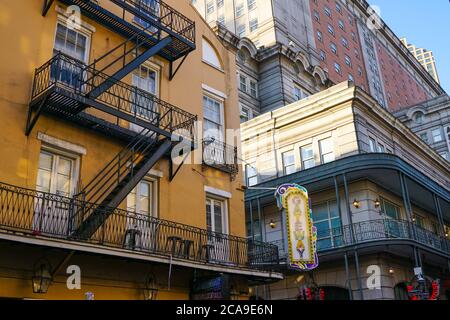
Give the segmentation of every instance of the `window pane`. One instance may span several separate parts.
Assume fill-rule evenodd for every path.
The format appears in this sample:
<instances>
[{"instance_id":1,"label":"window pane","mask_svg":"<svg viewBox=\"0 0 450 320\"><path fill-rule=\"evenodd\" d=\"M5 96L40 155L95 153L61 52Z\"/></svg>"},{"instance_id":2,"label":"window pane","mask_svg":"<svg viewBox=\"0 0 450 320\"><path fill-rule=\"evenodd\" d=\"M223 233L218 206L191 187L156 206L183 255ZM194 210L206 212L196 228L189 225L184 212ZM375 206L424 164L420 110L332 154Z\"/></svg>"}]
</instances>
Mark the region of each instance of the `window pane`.
<instances>
[{"instance_id":1,"label":"window pane","mask_svg":"<svg viewBox=\"0 0 450 320\"><path fill-rule=\"evenodd\" d=\"M222 218L223 220L222 212L222 208L223 204L222 203L218 201L214 201L214 231L219 233L223 233Z\"/></svg>"},{"instance_id":2,"label":"window pane","mask_svg":"<svg viewBox=\"0 0 450 320\"><path fill-rule=\"evenodd\" d=\"M313 206L313 213L314 221L320 221L328 219L328 206L325 202L325 204L317 205L318 206Z\"/></svg>"}]
</instances>

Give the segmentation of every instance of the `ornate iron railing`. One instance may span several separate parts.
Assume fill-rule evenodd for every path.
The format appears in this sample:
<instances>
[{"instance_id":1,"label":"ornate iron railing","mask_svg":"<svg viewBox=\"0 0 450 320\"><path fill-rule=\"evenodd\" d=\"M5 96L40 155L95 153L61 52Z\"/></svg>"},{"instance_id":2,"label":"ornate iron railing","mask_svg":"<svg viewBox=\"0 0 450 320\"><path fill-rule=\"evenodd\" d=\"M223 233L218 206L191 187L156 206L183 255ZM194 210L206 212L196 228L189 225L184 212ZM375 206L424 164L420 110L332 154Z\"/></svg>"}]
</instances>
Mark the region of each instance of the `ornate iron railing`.
<instances>
[{"instance_id":1,"label":"ornate iron railing","mask_svg":"<svg viewBox=\"0 0 450 320\"><path fill-rule=\"evenodd\" d=\"M203 159L203 165L209 166L227 172L231 174L233 179L239 171L238 157L237 152L237 147L230 146L225 143L211 139L206 139L202 141Z\"/></svg>"},{"instance_id":2,"label":"ornate iron railing","mask_svg":"<svg viewBox=\"0 0 450 320\"><path fill-rule=\"evenodd\" d=\"M189 113L160 99L146 91L114 79L108 75L98 71L77 60L59 52L52 59L36 70L34 79L31 102L52 88L64 89L67 93L79 98L78 105L71 104L66 106L62 103L58 103L58 108L67 108L66 113L76 113L82 106L81 100L89 104L89 92L106 82L113 82L112 86L93 100L105 106L117 111L153 125L165 131L172 133L178 130L184 130L192 137L194 126L197 116Z\"/></svg>"},{"instance_id":3,"label":"ornate iron railing","mask_svg":"<svg viewBox=\"0 0 450 320\"><path fill-rule=\"evenodd\" d=\"M355 223L352 225L347 225L337 228L320 231L318 233L318 250L322 251L373 241L394 239L405 240L414 240L428 247L445 252L450 253L450 244L449 240L423 228L403 220L385 219L379 219Z\"/></svg>"},{"instance_id":4,"label":"ornate iron railing","mask_svg":"<svg viewBox=\"0 0 450 320\"><path fill-rule=\"evenodd\" d=\"M375 241L392 240L409 240L416 241L421 244L430 248L435 249L450 254L450 240L436 234L420 227L403 220L383 219L378 219L356 223L335 228L318 231L318 237L317 248L319 253L341 248L357 244L362 244ZM282 241L277 243L280 250L280 256L283 260L287 258L287 254L283 250L284 243Z\"/></svg>"},{"instance_id":5,"label":"ornate iron railing","mask_svg":"<svg viewBox=\"0 0 450 320\"><path fill-rule=\"evenodd\" d=\"M171 256L184 260L222 266L262 270L272 269L278 262L278 248L271 244L252 241L234 236L212 232L199 228L118 209L96 208L110 215L105 222L90 239L78 239L72 236L74 225L78 223L72 219L74 213L84 206L96 206L86 202L53 194L18 187L6 184L0 183L0 228L9 232L18 232L47 238L63 239L76 242L87 242L103 246L122 249L137 252L141 254Z\"/></svg>"}]
</instances>

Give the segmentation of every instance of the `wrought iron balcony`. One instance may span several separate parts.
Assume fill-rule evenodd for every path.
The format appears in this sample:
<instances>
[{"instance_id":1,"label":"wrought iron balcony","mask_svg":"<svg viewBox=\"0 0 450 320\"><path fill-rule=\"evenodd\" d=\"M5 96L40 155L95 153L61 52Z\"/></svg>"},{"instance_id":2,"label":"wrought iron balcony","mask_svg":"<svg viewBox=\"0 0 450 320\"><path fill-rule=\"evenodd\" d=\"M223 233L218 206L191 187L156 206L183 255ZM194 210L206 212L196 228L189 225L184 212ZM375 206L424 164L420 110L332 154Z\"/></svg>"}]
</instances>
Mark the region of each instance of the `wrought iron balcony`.
<instances>
[{"instance_id":1,"label":"wrought iron balcony","mask_svg":"<svg viewBox=\"0 0 450 320\"><path fill-rule=\"evenodd\" d=\"M331 229L318 231L318 252L322 253L354 245L362 245L366 243L379 241L404 240L415 241L422 245L431 249L436 250L445 254L450 254L450 240L444 237L438 235L430 231L403 220L383 219L366 221ZM283 261L288 257L283 251L283 241L274 242L280 249L280 257Z\"/></svg>"},{"instance_id":2,"label":"wrought iron balcony","mask_svg":"<svg viewBox=\"0 0 450 320\"><path fill-rule=\"evenodd\" d=\"M145 1L141 0L58 0L69 6L75 5L79 7L83 15L92 19L128 39L139 33L146 27L149 32L145 33L140 36L140 40L145 40L150 47L158 42L152 31L157 30L162 38L169 37L172 39L172 43L158 54L166 59L170 61L174 61L184 56L195 49L195 23L191 20L170 6L160 0ZM45 16L54 0L43 0L44 4L43 15Z\"/></svg>"},{"instance_id":3,"label":"wrought iron balcony","mask_svg":"<svg viewBox=\"0 0 450 320\"><path fill-rule=\"evenodd\" d=\"M59 52L49 61L35 71L35 73L29 112L35 112L38 117L41 112L46 112L109 134L118 135L127 135L135 136L135 132L126 132L127 128L118 126L116 121L107 121L107 117L99 118L90 113L83 111L87 108L94 108L107 115L115 117L140 126L167 137L171 137L172 132L182 129L192 136L197 117L156 97L148 92L114 79L107 75L79 61ZM104 83L108 83L108 88L98 96L91 96L90 93ZM29 115L29 123L33 121Z\"/></svg>"},{"instance_id":4,"label":"wrought iron balcony","mask_svg":"<svg viewBox=\"0 0 450 320\"><path fill-rule=\"evenodd\" d=\"M118 209L101 208L97 205L74 199L0 183L0 229L9 232L16 232L30 236L38 236L42 238L64 240L81 243L85 242L105 247L117 248L146 255L171 256L176 259L198 263L215 265L227 267L260 270L269 270L278 264L278 248L270 244L253 241L238 237L212 232L199 228ZM73 232L84 217L74 213L86 211L78 209L88 206L97 210L102 210L108 218L90 239L76 238Z\"/></svg>"},{"instance_id":5,"label":"wrought iron balcony","mask_svg":"<svg viewBox=\"0 0 450 320\"><path fill-rule=\"evenodd\" d=\"M230 174L233 181L239 171L239 168L237 152L237 147L230 146L225 143L211 139L206 139L202 141L203 150L203 165L215 168Z\"/></svg>"},{"instance_id":6,"label":"wrought iron balcony","mask_svg":"<svg viewBox=\"0 0 450 320\"><path fill-rule=\"evenodd\" d=\"M425 246L450 254L450 241L430 231L403 220L382 219L360 222L352 225L348 225L338 228L329 229L318 233L318 250L323 251L348 246L354 244L361 244L365 242L396 239L401 240L414 240Z\"/></svg>"}]
</instances>

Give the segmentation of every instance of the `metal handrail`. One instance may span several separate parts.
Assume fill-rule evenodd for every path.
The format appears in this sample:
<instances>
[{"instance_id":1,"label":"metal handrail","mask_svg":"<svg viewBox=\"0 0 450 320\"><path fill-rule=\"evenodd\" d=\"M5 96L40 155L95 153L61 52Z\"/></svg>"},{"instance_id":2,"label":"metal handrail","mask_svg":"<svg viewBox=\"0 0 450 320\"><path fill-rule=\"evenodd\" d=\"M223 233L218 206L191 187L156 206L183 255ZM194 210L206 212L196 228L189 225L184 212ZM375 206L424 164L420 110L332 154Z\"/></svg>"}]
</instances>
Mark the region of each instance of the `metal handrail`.
<instances>
[{"instance_id":1,"label":"metal handrail","mask_svg":"<svg viewBox=\"0 0 450 320\"><path fill-rule=\"evenodd\" d=\"M235 236L213 232L196 227L157 218L119 209L105 208L76 199L0 183L0 229L10 232L17 232L39 236L50 239L61 239L78 243L86 242L107 247L124 249L147 255L156 255L171 256L180 259L221 266L263 270L273 269L278 263L278 248L271 244L254 241ZM108 218L90 239L78 238L74 237L71 215L79 208L87 205L97 206L95 210L103 211Z\"/></svg>"},{"instance_id":2,"label":"metal handrail","mask_svg":"<svg viewBox=\"0 0 450 320\"><path fill-rule=\"evenodd\" d=\"M223 142L211 138L209 139L205 139L202 141L203 159L203 164L209 166L225 171L234 175L238 173L239 171L238 156L237 151L238 151L237 147L231 146Z\"/></svg>"}]
</instances>

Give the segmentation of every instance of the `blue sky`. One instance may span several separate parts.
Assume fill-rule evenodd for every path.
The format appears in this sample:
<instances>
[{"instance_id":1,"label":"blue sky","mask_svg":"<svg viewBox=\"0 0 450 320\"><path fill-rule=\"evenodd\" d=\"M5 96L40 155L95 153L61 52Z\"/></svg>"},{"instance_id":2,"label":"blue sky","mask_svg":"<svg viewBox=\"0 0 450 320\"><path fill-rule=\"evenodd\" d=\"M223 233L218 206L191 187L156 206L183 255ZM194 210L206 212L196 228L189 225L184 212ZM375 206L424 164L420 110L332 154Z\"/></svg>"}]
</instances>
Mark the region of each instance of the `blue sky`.
<instances>
[{"instance_id":1,"label":"blue sky","mask_svg":"<svg viewBox=\"0 0 450 320\"><path fill-rule=\"evenodd\" d=\"M369 0L370 4L380 7L381 11L381 17L400 38L405 36L409 42L432 51L436 59L438 72L442 86L446 92L450 94L450 5L449 0Z\"/></svg>"}]
</instances>

